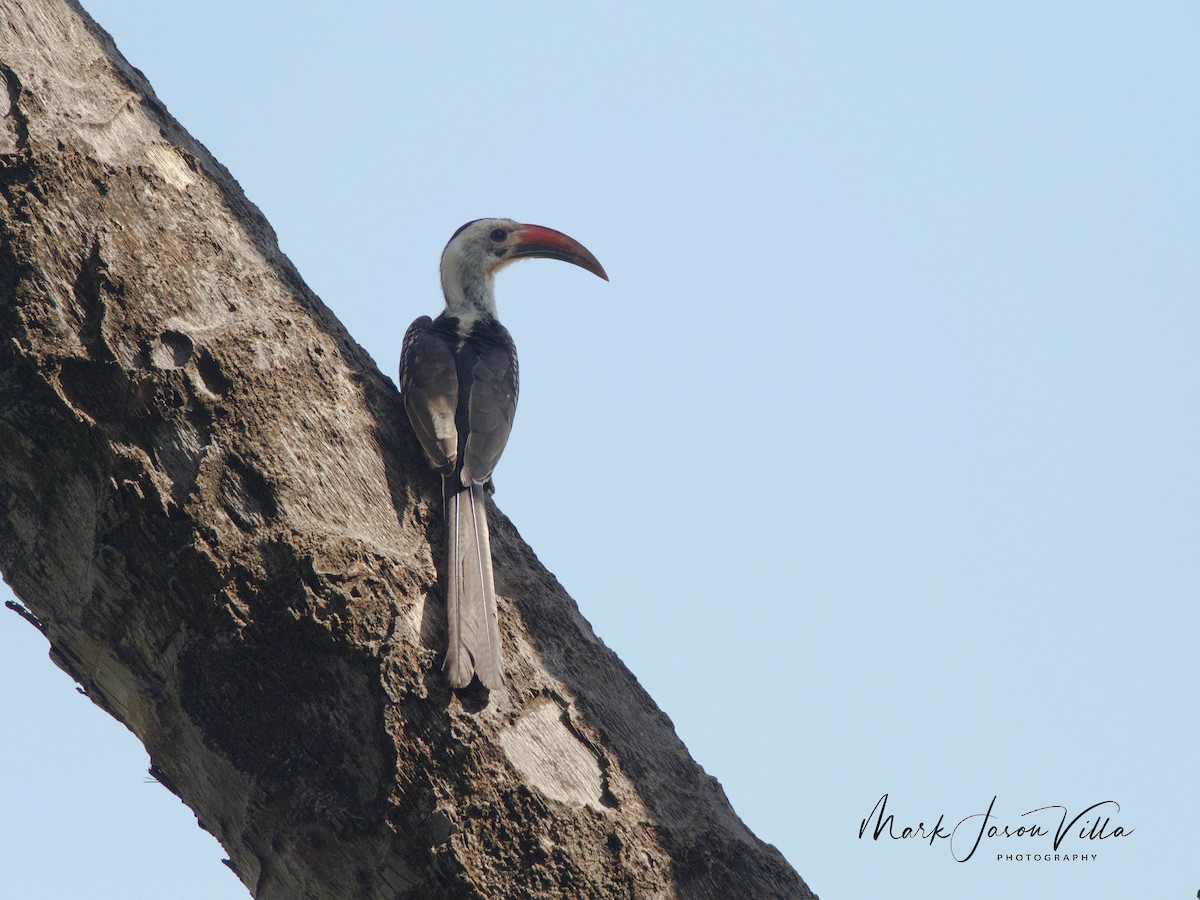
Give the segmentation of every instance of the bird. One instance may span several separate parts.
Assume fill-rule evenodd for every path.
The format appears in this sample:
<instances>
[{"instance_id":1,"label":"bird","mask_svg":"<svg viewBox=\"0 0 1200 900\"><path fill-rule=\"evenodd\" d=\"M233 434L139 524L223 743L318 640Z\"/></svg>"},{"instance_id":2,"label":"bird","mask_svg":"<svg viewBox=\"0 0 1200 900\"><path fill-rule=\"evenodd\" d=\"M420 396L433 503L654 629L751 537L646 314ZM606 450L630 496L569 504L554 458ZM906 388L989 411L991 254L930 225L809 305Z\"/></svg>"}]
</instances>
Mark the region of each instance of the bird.
<instances>
[{"instance_id":1,"label":"bird","mask_svg":"<svg viewBox=\"0 0 1200 900\"><path fill-rule=\"evenodd\" d=\"M496 217L470 221L454 232L441 255L440 272L445 308L437 317L419 316L407 330L402 346L399 375L401 395L408 420L430 466L441 474L446 537L445 592L448 640L443 669L452 689L466 688L475 676L490 691L503 686L503 664L485 499L494 489L492 474L509 438L520 390L516 346L508 330L499 321L494 292L495 273L516 260L544 257L572 263L608 281L607 273L592 253L576 240L554 229Z\"/></svg>"}]
</instances>

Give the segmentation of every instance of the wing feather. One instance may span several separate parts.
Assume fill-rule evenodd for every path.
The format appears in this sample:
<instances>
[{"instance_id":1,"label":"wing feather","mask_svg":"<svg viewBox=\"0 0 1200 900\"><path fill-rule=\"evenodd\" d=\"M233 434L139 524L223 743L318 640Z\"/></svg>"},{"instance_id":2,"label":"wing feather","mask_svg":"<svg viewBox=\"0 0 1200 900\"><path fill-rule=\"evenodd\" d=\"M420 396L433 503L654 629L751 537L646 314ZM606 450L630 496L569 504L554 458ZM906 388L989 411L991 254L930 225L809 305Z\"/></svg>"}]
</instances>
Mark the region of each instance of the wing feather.
<instances>
[{"instance_id":1,"label":"wing feather","mask_svg":"<svg viewBox=\"0 0 1200 900\"><path fill-rule=\"evenodd\" d=\"M430 464L436 469L444 471L454 468L458 455L458 432L455 421L459 387L454 353L442 334L432 328L432 320L426 315L413 322L406 334L401 355L400 374L400 388L408 418Z\"/></svg>"},{"instance_id":2,"label":"wing feather","mask_svg":"<svg viewBox=\"0 0 1200 900\"><path fill-rule=\"evenodd\" d=\"M507 340L489 341L478 348L472 369L470 395L468 400L469 432L465 443L463 467L463 484L482 484L490 479L510 435L517 405L519 386L519 375L515 347L505 331L502 336Z\"/></svg>"}]
</instances>

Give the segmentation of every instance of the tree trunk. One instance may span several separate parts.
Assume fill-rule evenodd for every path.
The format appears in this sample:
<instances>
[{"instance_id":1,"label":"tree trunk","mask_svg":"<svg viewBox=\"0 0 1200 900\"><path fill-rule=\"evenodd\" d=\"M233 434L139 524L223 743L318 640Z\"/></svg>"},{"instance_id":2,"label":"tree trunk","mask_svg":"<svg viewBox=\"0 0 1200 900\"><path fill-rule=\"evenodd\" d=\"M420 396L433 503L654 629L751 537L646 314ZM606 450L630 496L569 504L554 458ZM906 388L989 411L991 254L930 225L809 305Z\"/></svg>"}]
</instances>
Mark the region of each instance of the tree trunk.
<instances>
[{"instance_id":1,"label":"tree trunk","mask_svg":"<svg viewBox=\"0 0 1200 900\"><path fill-rule=\"evenodd\" d=\"M392 385L307 287L278 248L271 228L224 168L174 121L105 33L69 0L0 0L0 363L0 569L50 641L54 660L146 744L156 777L183 799L227 849L233 869L258 898L812 898L780 853L748 833L717 784L691 760L673 728L503 516L494 511L493 539L508 685L499 692L450 692L440 671L445 628L436 563L444 550L437 479L421 459Z\"/></svg>"}]
</instances>

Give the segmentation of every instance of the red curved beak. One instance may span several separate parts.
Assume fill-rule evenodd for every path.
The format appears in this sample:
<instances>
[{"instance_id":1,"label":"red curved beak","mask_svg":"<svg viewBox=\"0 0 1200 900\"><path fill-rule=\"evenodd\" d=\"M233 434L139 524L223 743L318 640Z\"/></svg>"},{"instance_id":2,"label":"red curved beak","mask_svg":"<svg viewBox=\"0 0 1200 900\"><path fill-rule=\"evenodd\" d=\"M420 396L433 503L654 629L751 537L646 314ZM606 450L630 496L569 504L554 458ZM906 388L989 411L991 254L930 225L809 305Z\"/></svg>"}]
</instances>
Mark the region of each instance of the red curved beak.
<instances>
[{"instance_id":1,"label":"red curved beak","mask_svg":"<svg viewBox=\"0 0 1200 900\"><path fill-rule=\"evenodd\" d=\"M537 225L525 224L513 236L517 242L511 251L510 258L514 259L535 257L562 260L579 266L608 281L608 277L602 266L590 251L576 240L556 230Z\"/></svg>"}]
</instances>

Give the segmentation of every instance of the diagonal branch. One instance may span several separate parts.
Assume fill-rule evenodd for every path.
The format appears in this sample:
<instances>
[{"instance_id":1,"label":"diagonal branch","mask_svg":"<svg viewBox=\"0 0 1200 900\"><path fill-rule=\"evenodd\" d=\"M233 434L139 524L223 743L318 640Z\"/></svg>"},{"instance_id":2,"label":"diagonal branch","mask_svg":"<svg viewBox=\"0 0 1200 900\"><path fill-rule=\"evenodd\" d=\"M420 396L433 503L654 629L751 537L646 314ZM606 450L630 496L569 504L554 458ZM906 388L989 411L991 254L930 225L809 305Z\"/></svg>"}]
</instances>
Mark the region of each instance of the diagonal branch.
<instances>
[{"instance_id":1,"label":"diagonal branch","mask_svg":"<svg viewBox=\"0 0 1200 900\"><path fill-rule=\"evenodd\" d=\"M146 744L158 778L188 803L223 844L239 877L260 898L532 897L801 898L813 896L778 853L746 831L717 784L691 760L672 727L502 515L495 513L494 548L509 685L493 695L449 691L438 669L445 625L434 560L442 554L436 477L423 464L392 385L298 277L266 222L223 167L174 121L104 33L69 0L0 0L0 199L0 569L52 643L52 658Z\"/></svg>"}]
</instances>

